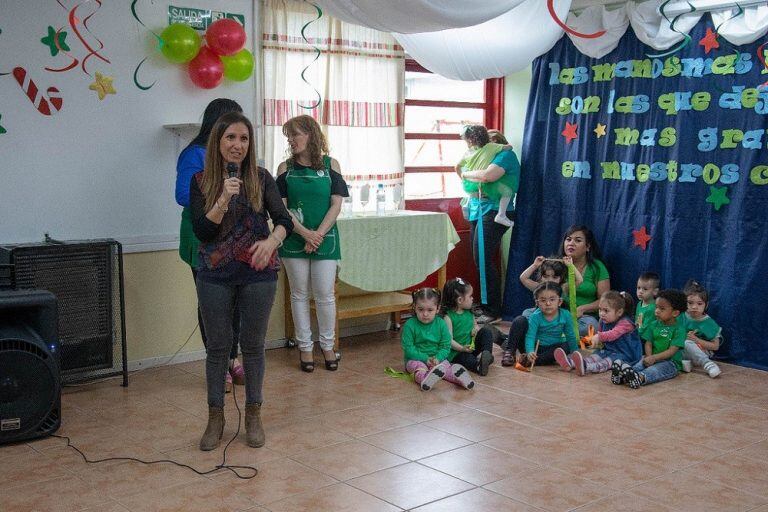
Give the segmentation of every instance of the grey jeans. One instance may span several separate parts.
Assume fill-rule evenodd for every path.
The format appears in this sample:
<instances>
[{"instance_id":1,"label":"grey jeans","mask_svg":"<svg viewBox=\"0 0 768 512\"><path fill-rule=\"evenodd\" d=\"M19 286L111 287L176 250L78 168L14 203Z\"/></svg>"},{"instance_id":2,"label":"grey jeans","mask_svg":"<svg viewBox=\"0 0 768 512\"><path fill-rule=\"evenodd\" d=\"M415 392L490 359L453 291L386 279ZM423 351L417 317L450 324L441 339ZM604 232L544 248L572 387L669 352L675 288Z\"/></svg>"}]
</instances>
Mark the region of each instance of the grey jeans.
<instances>
[{"instance_id":1,"label":"grey jeans","mask_svg":"<svg viewBox=\"0 0 768 512\"><path fill-rule=\"evenodd\" d=\"M198 300L208 339L206 362L207 398L209 407L224 407L225 378L228 367L230 350L233 342L232 323L235 307L237 307L240 315L240 345L245 376L246 405L262 404L262 389L265 367L265 339L269 318L275 295L277 281L258 282L242 285L230 285L197 279Z\"/></svg>"}]
</instances>

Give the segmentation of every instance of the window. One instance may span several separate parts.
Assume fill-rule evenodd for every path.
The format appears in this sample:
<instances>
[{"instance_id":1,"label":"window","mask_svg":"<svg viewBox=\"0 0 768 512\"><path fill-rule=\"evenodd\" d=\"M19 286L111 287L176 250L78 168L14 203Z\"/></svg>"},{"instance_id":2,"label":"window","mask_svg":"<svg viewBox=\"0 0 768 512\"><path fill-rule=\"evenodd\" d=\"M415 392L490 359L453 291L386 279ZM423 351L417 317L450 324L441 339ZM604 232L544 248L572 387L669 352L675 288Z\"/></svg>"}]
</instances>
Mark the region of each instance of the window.
<instances>
[{"instance_id":1,"label":"window","mask_svg":"<svg viewBox=\"0 0 768 512\"><path fill-rule=\"evenodd\" d=\"M459 197L464 195L460 180L454 171L454 166L467 150L466 144L458 135L463 124L483 124L489 128L503 129L503 78L467 82L448 79L432 73L413 60L407 58L405 76L405 106L404 127L405 177L404 186L406 199Z\"/></svg>"}]
</instances>

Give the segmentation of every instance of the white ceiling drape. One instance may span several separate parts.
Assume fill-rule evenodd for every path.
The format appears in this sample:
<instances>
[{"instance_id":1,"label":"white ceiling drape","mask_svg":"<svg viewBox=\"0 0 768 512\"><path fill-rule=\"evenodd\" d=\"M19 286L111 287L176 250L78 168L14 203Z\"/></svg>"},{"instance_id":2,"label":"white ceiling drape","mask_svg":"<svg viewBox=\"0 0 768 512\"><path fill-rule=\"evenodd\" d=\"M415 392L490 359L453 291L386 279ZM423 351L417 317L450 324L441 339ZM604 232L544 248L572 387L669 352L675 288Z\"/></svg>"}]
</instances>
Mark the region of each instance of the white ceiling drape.
<instances>
[{"instance_id":1,"label":"white ceiling drape","mask_svg":"<svg viewBox=\"0 0 768 512\"><path fill-rule=\"evenodd\" d=\"M529 65L533 59L549 50L562 35L563 31L554 21L548 11L545 0L526 0L514 8L494 19L475 26L434 32L414 34L394 33L395 37L408 54L429 70L451 79L474 80L503 76L520 70ZM554 0L555 10L561 20L566 18L572 0Z\"/></svg>"},{"instance_id":2,"label":"white ceiling drape","mask_svg":"<svg viewBox=\"0 0 768 512\"><path fill-rule=\"evenodd\" d=\"M391 32L409 55L429 70L451 79L474 80L504 76L527 67L536 57L548 51L564 33L548 11L546 0L462 0L315 0L330 15L355 23ZM697 11L674 17L662 15L659 11L665 0L630 1L618 8L608 9L601 5L591 6L578 13L569 13L572 0L554 0L556 15L575 31L586 34L606 31L598 38L585 38L567 34L579 51L592 58L600 58L613 51L630 25L640 41L659 51L666 50L681 42L705 14L711 15L713 24L722 38L734 45L749 44L768 33L768 5L726 8L708 13Z\"/></svg>"},{"instance_id":3,"label":"white ceiling drape","mask_svg":"<svg viewBox=\"0 0 768 512\"><path fill-rule=\"evenodd\" d=\"M411 33L426 32L477 25L497 17L519 5L523 0L353 0L313 0L326 13L341 20L388 32Z\"/></svg>"}]
</instances>

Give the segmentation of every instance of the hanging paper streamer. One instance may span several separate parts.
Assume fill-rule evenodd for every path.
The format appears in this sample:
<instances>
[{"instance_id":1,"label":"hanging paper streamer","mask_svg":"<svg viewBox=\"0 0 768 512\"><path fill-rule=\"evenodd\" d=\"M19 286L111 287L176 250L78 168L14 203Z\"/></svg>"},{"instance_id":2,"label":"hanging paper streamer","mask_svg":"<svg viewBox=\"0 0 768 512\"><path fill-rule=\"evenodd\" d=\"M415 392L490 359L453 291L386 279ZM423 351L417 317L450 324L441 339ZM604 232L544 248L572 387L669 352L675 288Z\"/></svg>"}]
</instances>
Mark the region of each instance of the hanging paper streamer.
<instances>
[{"instance_id":1,"label":"hanging paper streamer","mask_svg":"<svg viewBox=\"0 0 768 512\"><path fill-rule=\"evenodd\" d=\"M487 278L485 268L485 256L483 221L483 214L482 203L481 202L479 214L480 215L477 221L478 251L478 265L481 293L481 304L488 304L487 295ZM479 196L482 196L482 188L478 183L478 188Z\"/></svg>"},{"instance_id":2,"label":"hanging paper streamer","mask_svg":"<svg viewBox=\"0 0 768 512\"><path fill-rule=\"evenodd\" d=\"M87 0L74 6L69 12L68 19L73 32L83 45L89 52L81 62L81 68L87 75L92 76L87 70L86 65L87 62L93 55L106 63L112 63L98 52L104 48L104 44L96 37L95 37L88 27L88 21L98 10L102 4L101 0ZM81 22L86 32L94 37L100 48L95 49L88 43L80 32L77 27L78 21L76 14L77 9L82 5L90 1L94 1L98 7Z\"/></svg>"},{"instance_id":3,"label":"hanging paper streamer","mask_svg":"<svg viewBox=\"0 0 768 512\"><path fill-rule=\"evenodd\" d=\"M579 331L577 314L575 272L575 268L573 264L567 264L568 272L568 281L569 309L572 317L572 321L574 332L576 339L579 339Z\"/></svg>"},{"instance_id":4,"label":"hanging paper streamer","mask_svg":"<svg viewBox=\"0 0 768 512\"><path fill-rule=\"evenodd\" d=\"M0 127L0 135L7 133L7 131L1 124ZM2 118L2 114L0 114L0 121Z\"/></svg>"},{"instance_id":5,"label":"hanging paper streamer","mask_svg":"<svg viewBox=\"0 0 768 512\"><path fill-rule=\"evenodd\" d=\"M60 110L63 102L58 89L50 86L47 90L47 98L42 94L36 84L29 78L25 69L20 67L13 68L12 73L17 82L35 107L42 115L49 115Z\"/></svg>"},{"instance_id":6,"label":"hanging paper streamer","mask_svg":"<svg viewBox=\"0 0 768 512\"><path fill-rule=\"evenodd\" d=\"M559 25L566 32L576 37L588 39L592 39L600 37L606 33L605 29L591 34L586 34L578 32L572 29L565 24L558 16L555 10L554 5L554 0L547 0L547 7L550 15L557 25Z\"/></svg>"},{"instance_id":7,"label":"hanging paper streamer","mask_svg":"<svg viewBox=\"0 0 768 512\"><path fill-rule=\"evenodd\" d=\"M692 39L689 34L678 31L675 27L676 22L685 14L688 14L696 11L696 9L689 1L687 3L690 9L688 12L682 13L679 14L672 19L670 23L670 29L684 36L684 39L680 45L664 53L651 55L647 53L647 57L652 58L660 58L668 56L677 52L688 46L691 43ZM665 12L665 6L673 0L665 0L659 8L659 11L664 18L668 21L670 21Z\"/></svg>"},{"instance_id":8,"label":"hanging paper streamer","mask_svg":"<svg viewBox=\"0 0 768 512\"><path fill-rule=\"evenodd\" d=\"M317 18L314 19L303 25L301 29L301 35L305 42L313 47L315 51L315 58L306 66L305 66L300 75L301 79L310 87L313 89L317 97L315 104L310 106L306 106L299 104L298 106L305 109L310 110L317 108L322 103L322 97L319 91L305 78L305 74L309 67L319 59L321 52L317 46L311 44L307 38L305 32L310 24L319 20L323 14L321 9L315 4L311 2L307 2L313 5L317 12Z\"/></svg>"},{"instance_id":9,"label":"hanging paper streamer","mask_svg":"<svg viewBox=\"0 0 768 512\"><path fill-rule=\"evenodd\" d=\"M157 49L162 51L163 43L162 38L144 24L137 14L136 9L136 4L139 0L132 0L130 8L132 15L138 23L150 32L154 36L157 41ZM134 70L133 77L133 82L136 87L144 91L151 89L157 82L156 80L149 85L144 85L139 82L138 76L139 70L147 58L143 58L137 65Z\"/></svg>"},{"instance_id":10,"label":"hanging paper streamer","mask_svg":"<svg viewBox=\"0 0 768 512\"><path fill-rule=\"evenodd\" d=\"M764 51L764 49L767 43L764 43L758 47L756 51L758 59L761 63L764 69L768 70L768 65L766 65L766 61ZM768 80L757 87L763 88L768 87Z\"/></svg>"}]
</instances>

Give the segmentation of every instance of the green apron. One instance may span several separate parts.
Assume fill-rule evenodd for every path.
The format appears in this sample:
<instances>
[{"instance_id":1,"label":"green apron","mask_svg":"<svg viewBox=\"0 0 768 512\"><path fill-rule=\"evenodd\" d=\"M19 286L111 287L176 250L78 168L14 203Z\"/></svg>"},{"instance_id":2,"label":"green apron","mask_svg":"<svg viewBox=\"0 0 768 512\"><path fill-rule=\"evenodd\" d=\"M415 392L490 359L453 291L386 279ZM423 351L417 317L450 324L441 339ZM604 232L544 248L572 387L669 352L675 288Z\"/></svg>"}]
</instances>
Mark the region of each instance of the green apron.
<instances>
[{"instance_id":1,"label":"green apron","mask_svg":"<svg viewBox=\"0 0 768 512\"><path fill-rule=\"evenodd\" d=\"M312 230L316 230L322 222L331 205L331 190L330 157L324 156L325 169L312 169L305 167L295 167L289 160L286 178L286 182L288 194L287 203L288 208L305 228ZM285 240L278 254L283 258L305 258L321 260L340 260L340 241L337 227L335 223L333 227L327 232L322 243L317 251L309 254L304 251L305 241L300 235L294 232Z\"/></svg>"},{"instance_id":2,"label":"green apron","mask_svg":"<svg viewBox=\"0 0 768 512\"><path fill-rule=\"evenodd\" d=\"M188 264L195 270L198 265L198 252L199 242L193 233L191 210L189 207L185 207L182 212L180 228L179 253L182 260Z\"/></svg>"}]
</instances>

